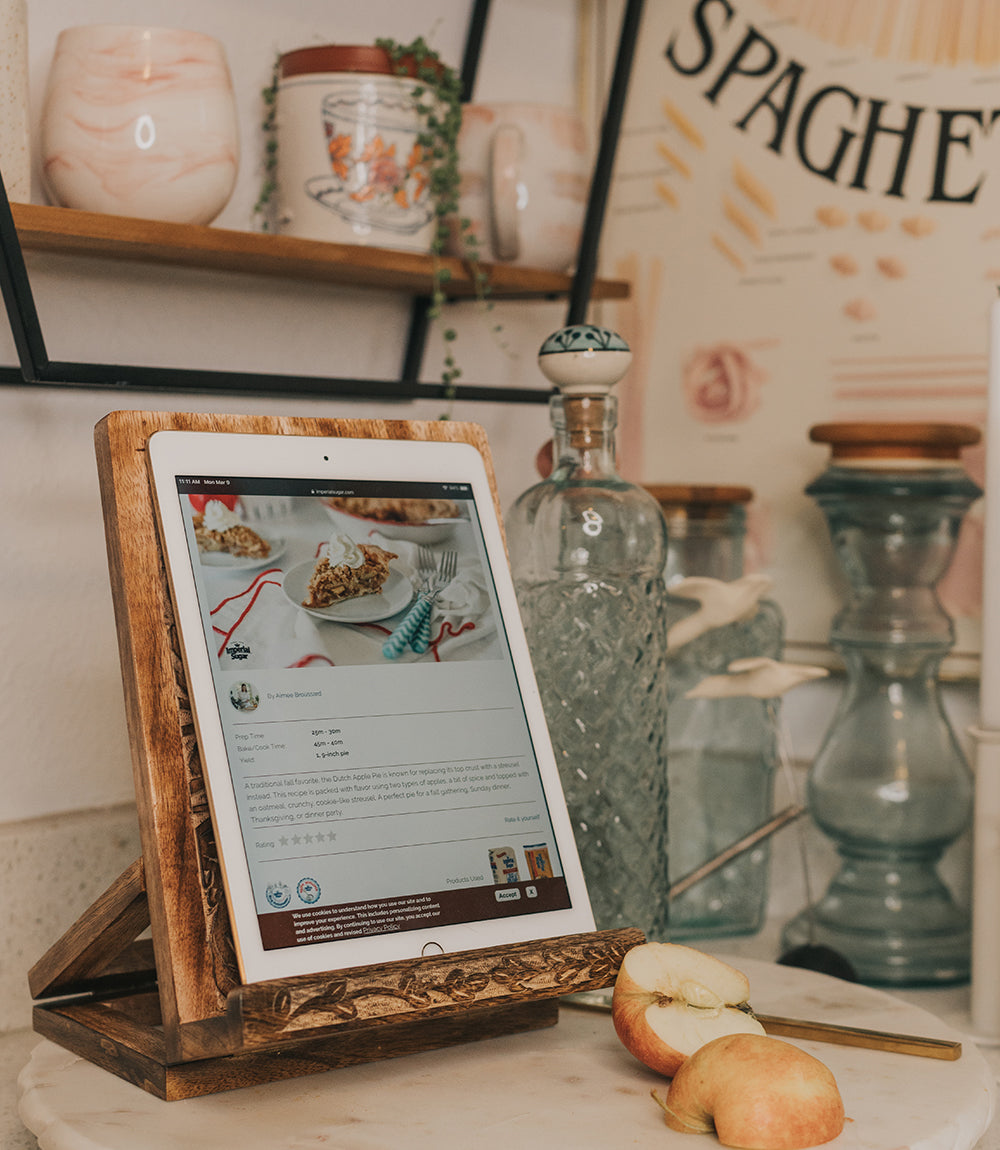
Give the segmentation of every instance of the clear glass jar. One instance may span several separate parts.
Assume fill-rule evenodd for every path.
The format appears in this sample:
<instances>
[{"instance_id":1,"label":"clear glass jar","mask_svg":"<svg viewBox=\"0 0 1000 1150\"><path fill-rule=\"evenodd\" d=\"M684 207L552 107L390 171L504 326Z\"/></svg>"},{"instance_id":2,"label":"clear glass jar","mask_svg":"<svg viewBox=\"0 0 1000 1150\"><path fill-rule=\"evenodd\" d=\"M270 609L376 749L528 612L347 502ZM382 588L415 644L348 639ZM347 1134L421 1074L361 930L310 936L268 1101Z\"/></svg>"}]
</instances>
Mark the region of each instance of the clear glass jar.
<instances>
[{"instance_id":1,"label":"clear glass jar","mask_svg":"<svg viewBox=\"0 0 1000 1150\"><path fill-rule=\"evenodd\" d=\"M846 665L848 684L809 774L808 808L818 827L834 841L843 862L824 896L785 927L784 943L792 947L814 941L846 956L863 982L903 986L946 984L968 980L970 959L969 911L957 905L935 868L943 852L971 823L973 786L971 772L945 712L939 690L938 670L954 641L952 622L937 597L936 586L951 562L964 512L982 493L958 462L959 448L979 441L977 428L950 424L829 424L811 428L811 439L833 446L832 464L806 489L824 512L836 554L849 583L849 599L832 623L831 643Z\"/></svg>"},{"instance_id":2,"label":"clear glass jar","mask_svg":"<svg viewBox=\"0 0 1000 1150\"><path fill-rule=\"evenodd\" d=\"M615 459L616 398L609 394L610 382L589 378L580 390L552 397L550 408L554 439L552 475L520 495L505 522L515 582L543 705L596 921L600 930L635 925L651 939L666 940L668 918L665 597L666 528L658 504L648 493L618 476ZM559 362L545 363L545 350L562 332L543 344L542 366L549 378L565 384L560 372L578 365L565 362L558 341L553 352ZM613 334L581 324L578 341L564 340L569 349ZM594 364L581 353L580 369L588 372Z\"/></svg>"},{"instance_id":3,"label":"clear glass jar","mask_svg":"<svg viewBox=\"0 0 1000 1150\"><path fill-rule=\"evenodd\" d=\"M668 746L670 873L672 883L694 871L771 818L777 754L775 722L779 701L747 697L685 698L685 694L707 676L724 674L732 661L751 656L782 657L784 627L782 614L774 602L762 598L757 601L750 616L707 631L668 652ZM754 494L750 488L679 485L646 487L662 507L668 526L668 549L665 576L668 592L667 627L690 616L698 609L698 601L669 592L693 575L730 584L744 576L745 507ZM770 846L765 840L678 895L670 905L670 936L673 941L752 934L760 930L766 914L769 884Z\"/></svg>"}]
</instances>

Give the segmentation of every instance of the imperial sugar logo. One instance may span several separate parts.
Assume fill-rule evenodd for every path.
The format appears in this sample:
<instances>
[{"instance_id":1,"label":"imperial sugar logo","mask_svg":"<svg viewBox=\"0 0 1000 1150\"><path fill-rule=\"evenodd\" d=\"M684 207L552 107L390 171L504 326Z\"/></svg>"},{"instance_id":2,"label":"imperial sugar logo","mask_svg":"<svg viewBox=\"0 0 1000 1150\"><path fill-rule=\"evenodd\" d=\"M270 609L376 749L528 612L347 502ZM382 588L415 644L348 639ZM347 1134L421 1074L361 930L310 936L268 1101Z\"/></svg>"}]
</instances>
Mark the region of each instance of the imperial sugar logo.
<instances>
[{"instance_id":1,"label":"imperial sugar logo","mask_svg":"<svg viewBox=\"0 0 1000 1150\"><path fill-rule=\"evenodd\" d=\"M251 653L250 647L245 644L238 642L234 642L225 648L226 654L235 661L242 661L247 659Z\"/></svg>"},{"instance_id":2,"label":"imperial sugar logo","mask_svg":"<svg viewBox=\"0 0 1000 1150\"><path fill-rule=\"evenodd\" d=\"M283 909L288 906L291 900L291 892L287 885L279 881L268 884L265 892L267 900L272 906L278 909Z\"/></svg>"}]
</instances>

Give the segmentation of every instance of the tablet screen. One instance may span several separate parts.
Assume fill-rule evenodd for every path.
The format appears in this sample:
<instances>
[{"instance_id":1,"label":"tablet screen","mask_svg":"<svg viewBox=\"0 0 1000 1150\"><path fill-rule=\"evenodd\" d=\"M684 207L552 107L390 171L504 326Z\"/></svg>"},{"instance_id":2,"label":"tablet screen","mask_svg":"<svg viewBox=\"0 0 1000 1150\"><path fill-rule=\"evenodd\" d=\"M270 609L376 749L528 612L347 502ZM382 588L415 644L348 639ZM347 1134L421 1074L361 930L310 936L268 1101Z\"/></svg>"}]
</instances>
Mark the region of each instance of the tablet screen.
<instances>
[{"instance_id":1,"label":"tablet screen","mask_svg":"<svg viewBox=\"0 0 1000 1150\"><path fill-rule=\"evenodd\" d=\"M510 578L491 557L483 522L495 530L495 511L467 480L233 474L201 471L157 476L158 499L166 482L172 486L172 513L162 519L187 663L204 661L208 676L189 673L241 966L247 980L417 954L430 941L447 950L559 934L559 912L577 912L576 929L592 929L586 898L534 691L526 692L514 648L521 644L497 584ZM196 602L199 635L192 637L182 609L188 579ZM183 548L171 543L171 521L183 531ZM398 630L415 608L420 624Z\"/></svg>"}]
</instances>

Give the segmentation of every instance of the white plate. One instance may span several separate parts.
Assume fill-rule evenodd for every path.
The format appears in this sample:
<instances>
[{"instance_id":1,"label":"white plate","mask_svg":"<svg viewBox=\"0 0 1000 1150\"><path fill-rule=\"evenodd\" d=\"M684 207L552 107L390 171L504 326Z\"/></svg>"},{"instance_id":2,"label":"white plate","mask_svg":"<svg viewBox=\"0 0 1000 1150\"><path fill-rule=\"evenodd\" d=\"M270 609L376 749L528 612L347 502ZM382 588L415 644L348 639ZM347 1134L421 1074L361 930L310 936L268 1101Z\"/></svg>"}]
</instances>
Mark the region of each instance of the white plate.
<instances>
[{"instance_id":1,"label":"white plate","mask_svg":"<svg viewBox=\"0 0 1000 1150\"><path fill-rule=\"evenodd\" d=\"M420 524L408 524L393 522L387 522L355 515L324 503L323 505L329 517L335 522L349 527L353 535L357 534L360 528L377 533L388 539L405 541L428 545L440 542L450 537L456 524L465 521L460 518L435 520Z\"/></svg>"},{"instance_id":2,"label":"white plate","mask_svg":"<svg viewBox=\"0 0 1000 1150\"><path fill-rule=\"evenodd\" d=\"M271 545L271 550L267 558L255 558L243 556L236 556L226 552L209 552L199 551L200 562L203 567L221 569L232 571L245 571L260 568L277 561L285 551L286 543L283 538L274 538L267 540Z\"/></svg>"},{"instance_id":3,"label":"white plate","mask_svg":"<svg viewBox=\"0 0 1000 1150\"><path fill-rule=\"evenodd\" d=\"M318 618L330 621L353 623L373 622L388 618L405 608L413 599L413 586L406 577L392 567L380 594L369 594L337 603L325 608L303 607L303 600L306 596L309 580L315 567L315 560L309 560L291 568L283 578L282 587L290 602L301 610Z\"/></svg>"}]
</instances>

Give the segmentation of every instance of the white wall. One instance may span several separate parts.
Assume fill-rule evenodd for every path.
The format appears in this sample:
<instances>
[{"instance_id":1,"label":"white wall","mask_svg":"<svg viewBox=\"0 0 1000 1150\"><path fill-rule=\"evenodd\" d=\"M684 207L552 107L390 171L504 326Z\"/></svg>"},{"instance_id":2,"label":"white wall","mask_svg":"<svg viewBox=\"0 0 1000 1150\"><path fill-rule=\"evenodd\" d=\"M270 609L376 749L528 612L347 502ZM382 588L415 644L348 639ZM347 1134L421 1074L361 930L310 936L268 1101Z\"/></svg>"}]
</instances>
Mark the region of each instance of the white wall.
<instances>
[{"instance_id":1,"label":"white wall","mask_svg":"<svg viewBox=\"0 0 1000 1150\"><path fill-rule=\"evenodd\" d=\"M92 440L93 423L116 407L414 418L437 418L442 404L260 400L6 388L0 390L0 472L5 506L0 621L5 653L0 663L0 720L4 729L2 822L127 801L132 795ZM28 262L51 359L392 378L400 370L409 301L386 293L354 291L301 282L28 253ZM277 5L258 0L171 1L87 0L86 22L171 24L215 34L226 46L239 103L244 157L236 192L216 224L248 229L260 182L259 91L267 84L276 53L316 42L366 43L385 33L405 41L421 33L457 66L470 4L456 0L365 0L295 0ZM476 94L479 99L522 99L571 104L576 100L576 0L498 0L491 15ZM463 306L456 348L469 381L545 387L533 357L544 336L564 322L565 304L514 304L496 309L511 356L499 350L474 305ZM548 433L545 405L458 404L453 416L483 423L489 435L505 506L533 479L532 456ZM82 22L80 6L61 0L30 4L29 44L35 137L54 40L60 28ZM424 378L435 379L442 347L432 334ZM17 362L5 323L0 332L0 363ZM32 199L45 203L36 171Z\"/></svg>"}]
</instances>

